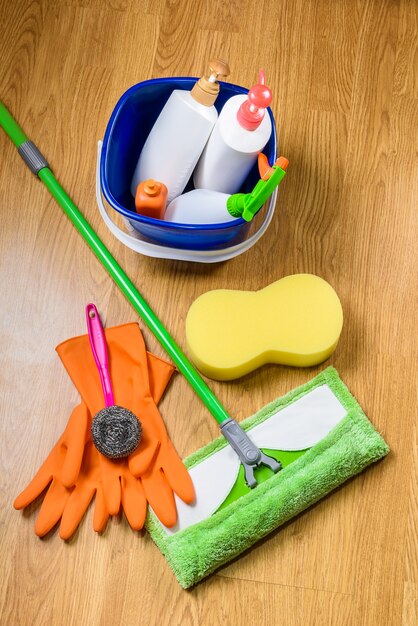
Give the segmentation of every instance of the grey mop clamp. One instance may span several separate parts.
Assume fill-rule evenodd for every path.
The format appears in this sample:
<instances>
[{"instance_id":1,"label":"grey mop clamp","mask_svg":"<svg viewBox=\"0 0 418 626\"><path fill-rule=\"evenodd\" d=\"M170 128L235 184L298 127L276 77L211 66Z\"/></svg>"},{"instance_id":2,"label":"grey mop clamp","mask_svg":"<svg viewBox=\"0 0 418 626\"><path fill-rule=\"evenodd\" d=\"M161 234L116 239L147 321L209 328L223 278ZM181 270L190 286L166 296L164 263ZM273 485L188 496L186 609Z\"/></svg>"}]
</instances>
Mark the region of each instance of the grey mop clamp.
<instances>
[{"instance_id":1,"label":"grey mop clamp","mask_svg":"<svg viewBox=\"0 0 418 626\"><path fill-rule=\"evenodd\" d=\"M233 418L229 418L219 425L222 433L238 456L244 468L245 478L247 484L251 489L258 485L254 473L255 468L264 465L268 467L276 474L282 467L281 463L261 451L250 439L246 433L238 423Z\"/></svg>"}]
</instances>

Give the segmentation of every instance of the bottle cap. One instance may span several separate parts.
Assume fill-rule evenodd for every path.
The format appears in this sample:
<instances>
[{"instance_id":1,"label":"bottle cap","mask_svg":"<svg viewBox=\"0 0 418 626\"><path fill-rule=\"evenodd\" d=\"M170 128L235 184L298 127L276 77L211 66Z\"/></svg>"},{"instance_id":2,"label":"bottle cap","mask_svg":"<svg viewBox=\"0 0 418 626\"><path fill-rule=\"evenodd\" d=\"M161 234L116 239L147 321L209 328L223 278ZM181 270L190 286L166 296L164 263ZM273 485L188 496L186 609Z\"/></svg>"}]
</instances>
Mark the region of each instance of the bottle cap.
<instances>
[{"instance_id":1,"label":"bottle cap","mask_svg":"<svg viewBox=\"0 0 418 626\"><path fill-rule=\"evenodd\" d=\"M160 192L162 187L161 183L158 182L152 179L147 179L149 180L144 181L143 188L144 193L147 195L152 197L158 195Z\"/></svg>"},{"instance_id":2,"label":"bottle cap","mask_svg":"<svg viewBox=\"0 0 418 626\"><path fill-rule=\"evenodd\" d=\"M199 79L191 90L192 97L198 102L206 106L212 106L217 98L219 91L219 84L218 82L219 78L223 78L229 75L230 71L228 64L225 60L218 59L209 62L209 76L204 76Z\"/></svg>"},{"instance_id":3,"label":"bottle cap","mask_svg":"<svg viewBox=\"0 0 418 626\"><path fill-rule=\"evenodd\" d=\"M265 84L265 78L264 71L260 69L258 83L249 90L247 100L242 103L237 113L237 118L240 125L246 129L252 131L258 128L264 118L265 110L271 102L272 98L272 92Z\"/></svg>"}]
</instances>

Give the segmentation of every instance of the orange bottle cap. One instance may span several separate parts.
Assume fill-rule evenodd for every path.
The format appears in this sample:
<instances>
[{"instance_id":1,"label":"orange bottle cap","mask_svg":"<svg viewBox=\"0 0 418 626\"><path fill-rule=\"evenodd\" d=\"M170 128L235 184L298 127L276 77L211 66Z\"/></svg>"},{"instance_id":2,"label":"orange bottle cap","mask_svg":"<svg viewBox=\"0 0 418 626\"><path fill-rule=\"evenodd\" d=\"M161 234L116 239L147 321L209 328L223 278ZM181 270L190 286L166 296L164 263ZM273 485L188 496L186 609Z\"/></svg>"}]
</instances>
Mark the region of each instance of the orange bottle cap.
<instances>
[{"instance_id":1,"label":"orange bottle cap","mask_svg":"<svg viewBox=\"0 0 418 626\"><path fill-rule=\"evenodd\" d=\"M144 181L143 188L144 193L151 197L155 196L159 194L161 190L161 183L158 182L152 179L147 179L149 180Z\"/></svg>"}]
</instances>

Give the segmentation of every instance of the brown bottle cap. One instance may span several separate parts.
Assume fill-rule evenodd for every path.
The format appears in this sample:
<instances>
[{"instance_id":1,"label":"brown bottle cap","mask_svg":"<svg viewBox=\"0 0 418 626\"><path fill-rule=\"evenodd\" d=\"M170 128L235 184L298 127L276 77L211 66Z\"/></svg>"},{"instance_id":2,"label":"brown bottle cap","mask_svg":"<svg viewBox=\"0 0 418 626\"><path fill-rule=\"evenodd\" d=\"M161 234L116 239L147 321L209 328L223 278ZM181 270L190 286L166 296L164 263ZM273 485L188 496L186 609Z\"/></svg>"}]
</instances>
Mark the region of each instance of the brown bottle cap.
<instances>
[{"instance_id":1,"label":"brown bottle cap","mask_svg":"<svg viewBox=\"0 0 418 626\"><path fill-rule=\"evenodd\" d=\"M221 76L223 78L229 75L230 71L228 64L225 60L219 59L209 61L209 77L204 76L196 83L191 91L192 97L198 102L206 106L212 106L217 98L219 91L219 85L218 80Z\"/></svg>"}]
</instances>

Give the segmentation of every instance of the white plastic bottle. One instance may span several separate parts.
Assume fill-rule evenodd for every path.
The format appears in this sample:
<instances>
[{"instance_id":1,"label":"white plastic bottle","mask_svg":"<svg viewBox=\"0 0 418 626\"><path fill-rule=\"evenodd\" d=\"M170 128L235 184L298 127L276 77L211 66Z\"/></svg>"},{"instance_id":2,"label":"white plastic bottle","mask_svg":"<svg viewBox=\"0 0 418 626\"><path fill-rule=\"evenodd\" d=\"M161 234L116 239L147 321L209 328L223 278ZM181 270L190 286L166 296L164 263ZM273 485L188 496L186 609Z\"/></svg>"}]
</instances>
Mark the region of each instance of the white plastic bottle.
<instances>
[{"instance_id":1,"label":"white plastic bottle","mask_svg":"<svg viewBox=\"0 0 418 626\"><path fill-rule=\"evenodd\" d=\"M218 224L233 221L235 217L227 210L227 202L230 195L206 189L195 189L175 198L168 206L163 220L184 224Z\"/></svg>"},{"instance_id":2,"label":"white plastic bottle","mask_svg":"<svg viewBox=\"0 0 418 626\"><path fill-rule=\"evenodd\" d=\"M138 183L148 179L157 180L165 184L168 190L168 203L182 193L204 148L218 117L214 104L219 92L218 78L229 75L229 67L225 61L218 60L209 63L210 76L201 78L194 86L192 90L174 90L166 103L154 125L142 149L131 183L131 194L135 196Z\"/></svg>"},{"instance_id":3,"label":"white plastic bottle","mask_svg":"<svg viewBox=\"0 0 418 626\"><path fill-rule=\"evenodd\" d=\"M254 216L273 193L284 177L288 166L288 160L282 156L270 168L267 158L264 154L259 157L259 170L261 178L250 193L237 193L232 195L208 189L195 189L180 195L169 204L164 215L164 220L184 224L219 224L232 221L241 217L248 222L252 220Z\"/></svg>"},{"instance_id":4,"label":"white plastic bottle","mask_svg":"<svg viewBox=\"0 0 418 626\"><path fill-rule=\"evenodd\" d=\"M219 117L195 170L193 176L194 187L216 190L220 192L232 194L238 192L257 159L257 155L261 152L269 140L272 130L271 120L266 110L272 99L271 91L265 84L264 73L262 69L259 74L259 83L251 88L248 94L238 95L227 100L220 113Z\"/></svg>"}]
</instances>

